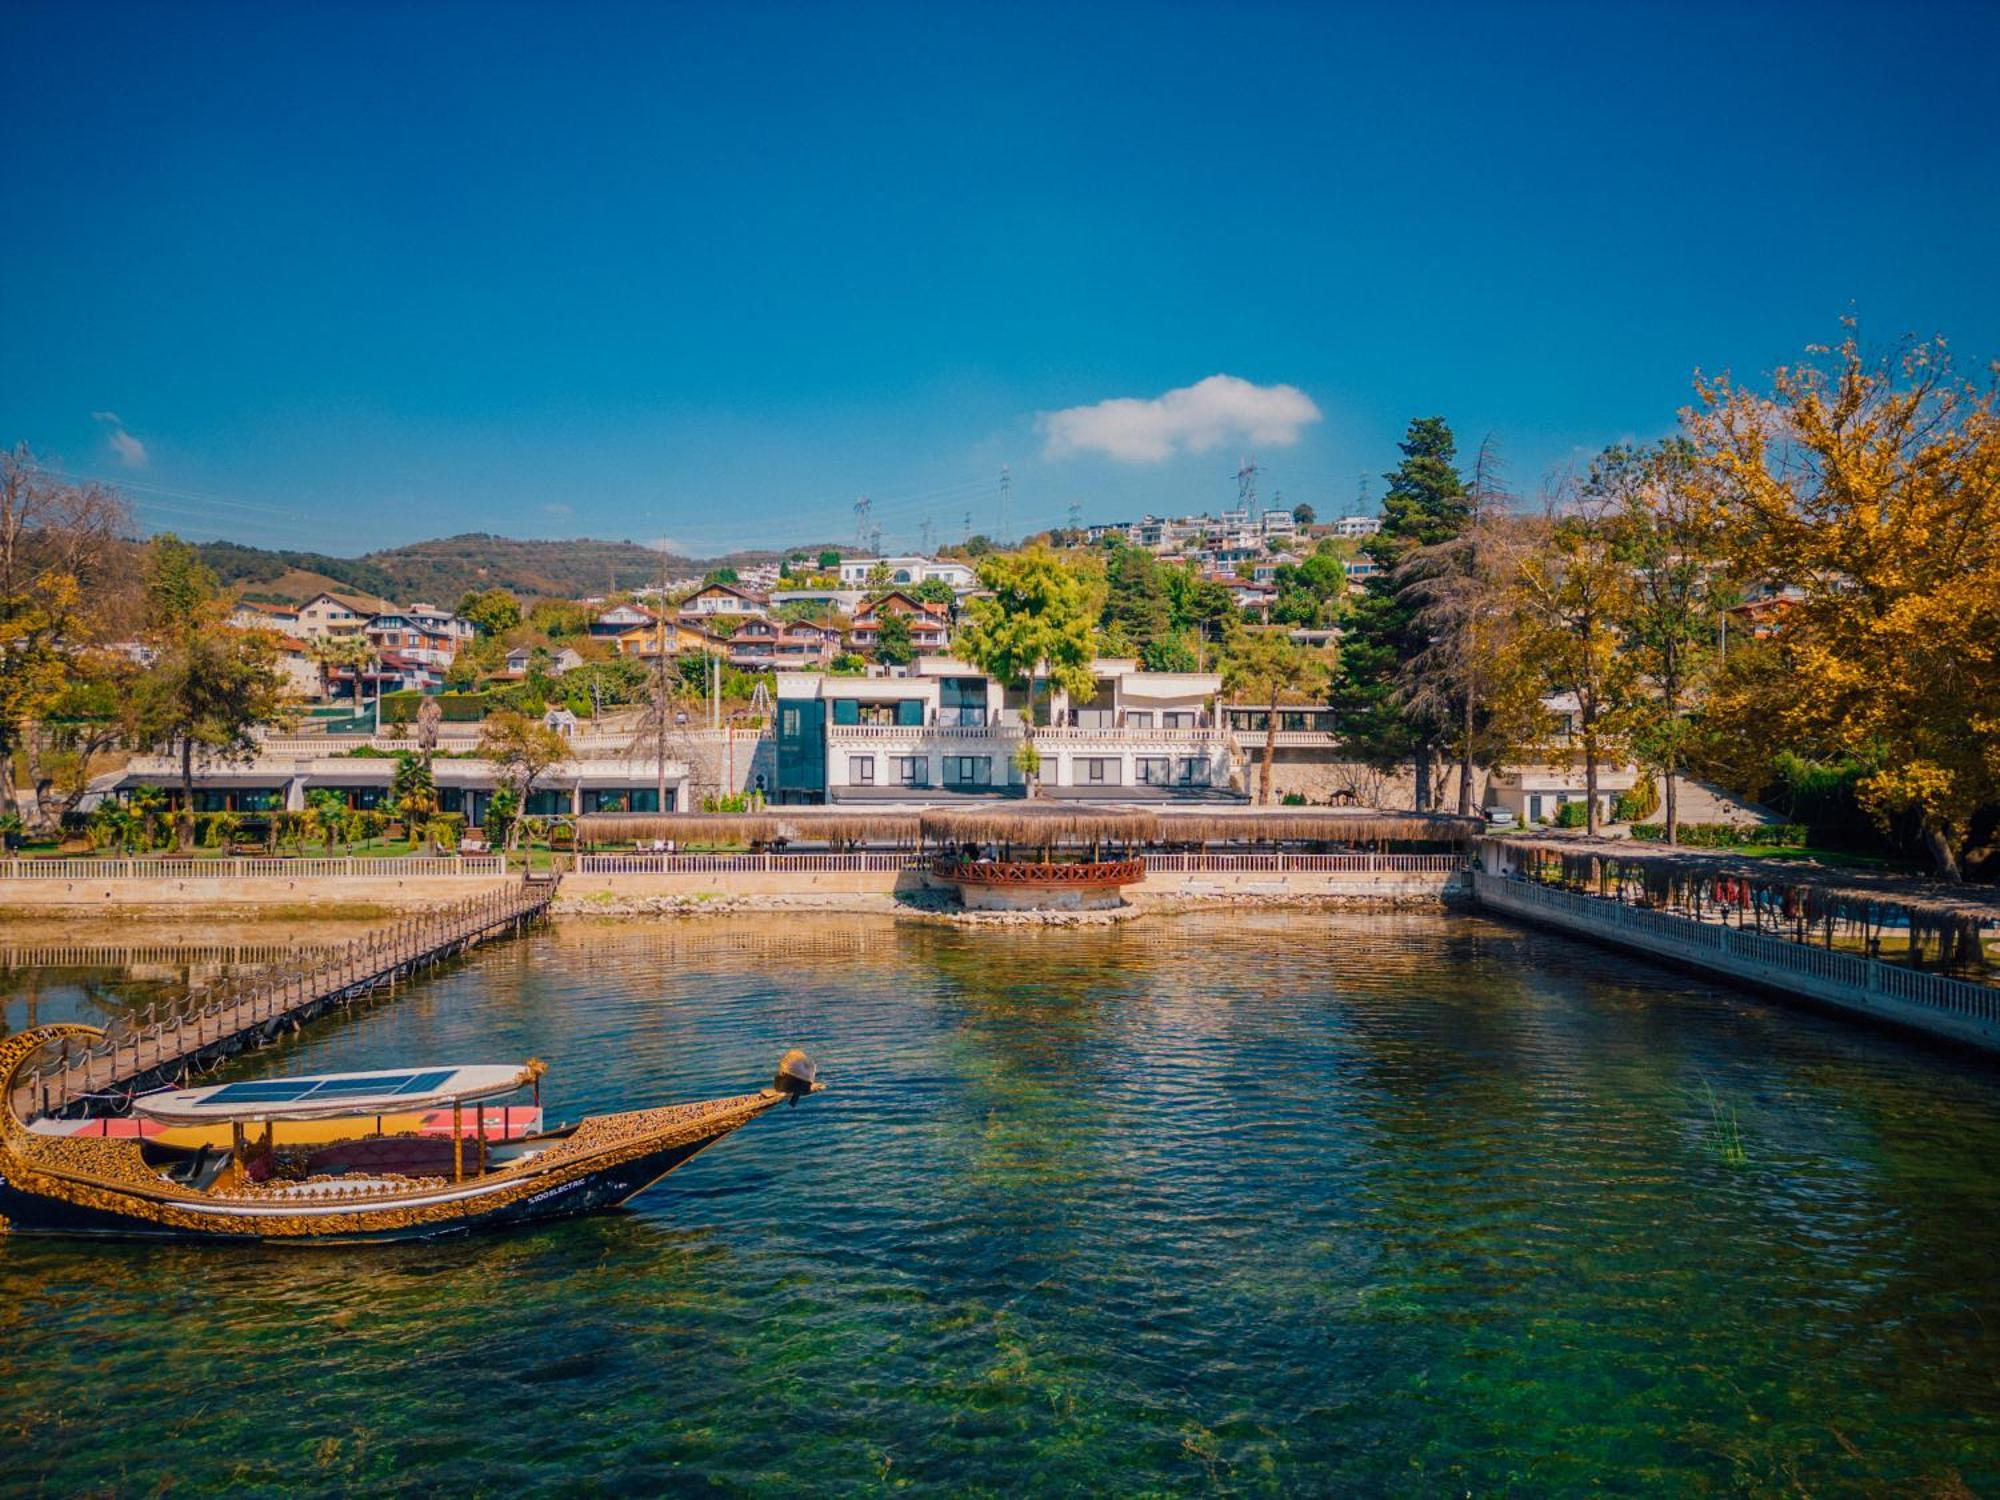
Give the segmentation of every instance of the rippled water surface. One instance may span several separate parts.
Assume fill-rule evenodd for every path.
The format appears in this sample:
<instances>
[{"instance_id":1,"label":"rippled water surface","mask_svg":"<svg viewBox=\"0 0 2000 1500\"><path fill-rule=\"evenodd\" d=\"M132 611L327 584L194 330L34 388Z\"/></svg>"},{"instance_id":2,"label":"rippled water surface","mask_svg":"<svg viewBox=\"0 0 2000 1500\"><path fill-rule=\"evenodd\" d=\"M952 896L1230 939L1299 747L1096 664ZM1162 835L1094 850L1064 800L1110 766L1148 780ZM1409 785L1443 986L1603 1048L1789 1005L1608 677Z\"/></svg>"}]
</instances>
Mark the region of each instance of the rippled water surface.
<instances>
[{"instance_id":1,"label":"rippled water surface","mask_svg":"<svg viewBox=\"0 0 2000 1500\"><path fill-rule=\"evenodd\" d=\"M0 1478L11 1492L385 1491L651 1493L668 1487L809 1494L926 1487L958 1493L1955 1494L2000 1490L2000 1073L1573 944L1464 917L1255 915L1159 920L1112 930L947 931L859 919L566 925L490 950L392 1002L244 1063L241 1074L452 1061L549 1060L551 1117L734 1091L764 1081L784 1046L810 1047L832 1091L750 1126L617 1215L429 1245L238 1251L0 1239Z\"/></svg>"}]
</instances>

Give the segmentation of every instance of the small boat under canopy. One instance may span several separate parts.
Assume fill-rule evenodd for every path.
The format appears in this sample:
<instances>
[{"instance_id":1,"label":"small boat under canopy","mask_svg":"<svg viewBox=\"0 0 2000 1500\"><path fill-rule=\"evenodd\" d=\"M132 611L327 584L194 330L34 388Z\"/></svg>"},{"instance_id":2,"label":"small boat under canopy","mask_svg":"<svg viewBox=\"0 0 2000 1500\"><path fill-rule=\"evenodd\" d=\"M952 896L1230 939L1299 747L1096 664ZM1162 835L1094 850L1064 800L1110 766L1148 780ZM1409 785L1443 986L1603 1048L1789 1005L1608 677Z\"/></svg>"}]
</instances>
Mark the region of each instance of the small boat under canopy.
<instances>
[{"instance_id":1,"label":"small boat under canopy","mask_svg":"<svg viewBox=\"0 0 2000 1500\"><path fill-rule=\"evenodd\" d=\"M554 1131L540 1130L540 1064L426 1067L227 1083L136 1097L130 1131L95 1130L104 1121L19 1120L12 1107L16 1076L37 1052L66 1038L96 1038L95 1028L67 1025L38 1028L0 1040L0 1077L9 1101L0 1105L0 1231L211 1240L335 1241L422 1238L585 1213L623 1203L701 1151L776 1105L819 1090L813 1065L803 1052L787 1052L770 1087L722 1099L593 1117ZM534 1089L535 1108L489 1108L483 1102Z\"/></svg>"}]
</instances>

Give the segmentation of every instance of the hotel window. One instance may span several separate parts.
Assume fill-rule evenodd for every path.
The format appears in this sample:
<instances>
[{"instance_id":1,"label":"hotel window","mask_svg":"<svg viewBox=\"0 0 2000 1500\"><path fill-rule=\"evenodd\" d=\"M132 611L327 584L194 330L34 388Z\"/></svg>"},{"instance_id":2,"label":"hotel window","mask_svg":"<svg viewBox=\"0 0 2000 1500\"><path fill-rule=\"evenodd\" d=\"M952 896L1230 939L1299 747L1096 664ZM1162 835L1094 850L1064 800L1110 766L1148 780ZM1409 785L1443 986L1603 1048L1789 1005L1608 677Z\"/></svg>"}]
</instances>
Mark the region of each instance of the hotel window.
<instances>
[{"instance_id":1,"label":"hotel window","mask_svg":"<svg viewBox=\"0 0 2000 1500\"><path fill-rule=\"evenodd\" d=\"M947 785L966 786L990 786L992 778L992 758L988 756L950 756L945 758L944 765Z\"/></svg>"},{"instance_id":2,"label":"hotel window","mask_svg":"<svg viewBox=\"0 0 2000 1500\"><path fill-rule=\"evenodd\" d=\"M892 757L892 768L897 784L909 787L925 787L929 785L928 768L928 756L909 756L905 757Z\"/></svg>"},{"instance_id":3,"label":"hotel window","mask_svg":"<svg viewBox=\"0 0 2000 1500\"><path fill-rule=\"evenodd\" d=\"M1198 713L1191 711L1166 711L1163 716L1163 726L1167 728L1193 728L1197 726Z\"/></svg>"},{"instance_id":4,"label":"hotel window","mask_svg":"<svg viewBox=\"0 0 2000 1500\"><path fill-rule=\"evenodd\" d=\"M1161 786L1170 785L1172 780L1172 760L1167 756L1141 756L1136 759L1136 785Z\"/></svg>"},{"instance_id":5,"label":"hotel window","mask_svg":"<svg viewBox=\"0 0 2000 1500\"><path fill-rule=\"evenodd\" d=\"M1153 711L1147 711L1129 710L1126 715L1127 728L1136 729L1150 729L1154 727L1154 720L1155 716Z\"/></svg>"},{"instance_id":6,"label":"hotel window","mask_svg":"<svg viewBox=\"0 0 2000 1500\"><path fill-rule=\"evenodd\" d=\"M1198 757L1188 757L1180 761L1178 782L1183 785L1205 786L1210 784L1210 766L1206 758Z\"/></svg>"},{"instance_id":7,"label":"hotel window","mask_svg":"<svg viewBox=\"0 0 2000 1500\"><path fill-rule=\"evenodd\" d=\"M857 725L861 722L860 713L860 705L857 700L835 699L832 703L832 722L836 725Z\"/></svg>"},{"instance_id":8,"label":"hotel window","mask_svg":"<svg viewBox=\"0 0 2000 1500\"><path fill-rule=\"evenodd\" d=\"M850 770L849 781L851 785L864 786L871 786L875 784L875 758L871 756L850 756Z\"/></svg>"},{"instance_id":9,"label":"hotel window","mask_svg":"<svg viewBox=\"0 0 2000 1500\"><path fill-rule=\"evenodd\" d=\"M1120 763L1117 758L1105 757L1081 758L1076 764L1079 772L1077 784L1091 786L1115 786L1120 784Z\"/></svg>"}]
</instances>

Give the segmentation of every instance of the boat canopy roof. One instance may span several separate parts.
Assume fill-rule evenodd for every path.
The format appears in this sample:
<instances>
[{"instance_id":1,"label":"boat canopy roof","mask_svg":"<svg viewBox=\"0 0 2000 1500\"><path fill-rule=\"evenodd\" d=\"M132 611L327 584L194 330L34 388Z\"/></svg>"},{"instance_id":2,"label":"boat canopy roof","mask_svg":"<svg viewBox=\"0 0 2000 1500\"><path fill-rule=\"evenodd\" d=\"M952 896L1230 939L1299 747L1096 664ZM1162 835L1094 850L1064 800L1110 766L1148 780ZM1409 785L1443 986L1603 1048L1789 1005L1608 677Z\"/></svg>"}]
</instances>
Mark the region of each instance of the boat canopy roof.
<instances>
[{"instance_id":1,"label":"boat canopy roof","mask_svg":"<svg viewBox=\"0 0 2000 1500\"><path fill-rule=\"evenodd\" d=\"M525 1087L541 1076L542 1065L532 1062L524 1066L473 1065L399 1069L246 1081L142 1095L132 1101L135 1112L173 1126L244 1120L302 1120L429 1110L454 1103L491 1097Z\"/></svg>"}]
</instances>

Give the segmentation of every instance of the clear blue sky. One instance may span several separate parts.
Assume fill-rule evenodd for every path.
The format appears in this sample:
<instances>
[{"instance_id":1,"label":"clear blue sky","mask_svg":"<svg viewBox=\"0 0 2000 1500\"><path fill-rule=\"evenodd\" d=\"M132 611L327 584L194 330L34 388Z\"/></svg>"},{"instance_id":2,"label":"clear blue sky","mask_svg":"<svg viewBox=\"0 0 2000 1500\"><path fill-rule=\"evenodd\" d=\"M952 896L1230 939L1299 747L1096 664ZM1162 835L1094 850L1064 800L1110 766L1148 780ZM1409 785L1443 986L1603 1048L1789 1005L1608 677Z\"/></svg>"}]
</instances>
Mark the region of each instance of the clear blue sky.
<instances>
[{"instance_id":1,"label":"clear blue sky","mask_svg":"<svg viewBox=\"0 0 2000 1500\"><path fill-rule=\"evenodd\" d=\"M13 212L0 244L0 438L126 483L149 527L346 552L457 531L672 539L697 551L853 534L852 500L868 493L890 545L994 527L999 466L1014 471L1012 528L1224 503L1245 450L1286 499L1343 511L1413 414L1444 413L1467 446L1496 433L1524 492L1571 455L1668 428L1696 366L1760 375L1857 313L1869 339L1943 332L1970 362L2000 356L2000 135L1992 91L2000 6L1076 5L37 5L0 6L0 148ZM1179 390L1216 373L1300 391L1318 413L1261 432L1170 414L1152 452L1058 443L1039 413Z\"/></svg>"}]
</instances>

